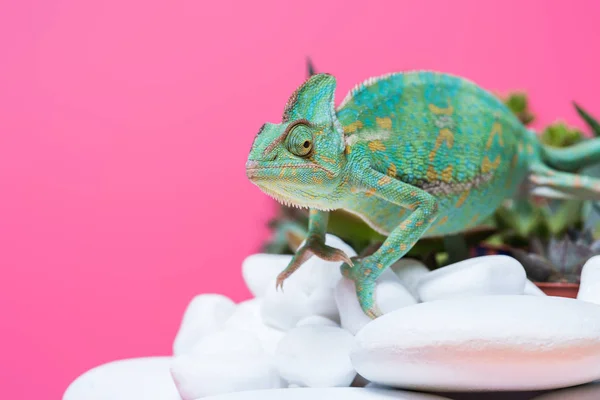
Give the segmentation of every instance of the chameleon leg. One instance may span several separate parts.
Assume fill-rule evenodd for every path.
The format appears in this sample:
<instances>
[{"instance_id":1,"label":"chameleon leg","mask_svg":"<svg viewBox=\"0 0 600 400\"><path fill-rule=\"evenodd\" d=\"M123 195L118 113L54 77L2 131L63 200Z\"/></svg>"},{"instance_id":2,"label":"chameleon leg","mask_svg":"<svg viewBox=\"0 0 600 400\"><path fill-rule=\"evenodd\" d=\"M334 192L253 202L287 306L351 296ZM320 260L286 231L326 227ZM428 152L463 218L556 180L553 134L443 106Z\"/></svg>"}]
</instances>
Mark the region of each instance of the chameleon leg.
<instances>
[{"instance_id":1,"label":"chameleon leg","mask_svg":"<svg viewBox=\"0 0 600 400\"><path fill-rule=\"evenodd\" d=\"M283 287L283 282L305 262L314 255L322 259L329 261L342 261L352 264L350 258L341 250L325 245L325 235L327 227L328 217L328 212L311 209L309 216L309 223L308 236L304 245L299 248L292 259L289 265L277 276L276 285L278 289Z\"/></svg>"},{"instance_id":2,"label":"chameleon leg","mask_svg":"<svg viewBox=\"0 0 600 400\"><path fill-rule=\"evenodd\" d=\"M410 249L432 224L438 215L438 203L434 197L421 189L392 178L370 169L364 173L361 182L365 190L382 199L412 210L411 214L396 228L392 231L379 249L371 255L359 260L354 260L354 266L344 263L341 268L343 275L355 281L358 300L364 312L373 319L382 314L375 301L375 287L376 281L383 271L407 253Z\"/></svg>"},{"instance_id":3,"label":"chameleon leg","mask_svg":"<svg viewBox=\"0 0 600 400\"><path fill-rule=\"evenodd\" d=\"M534 185L533 193L544 197L559 198L575 198L593 200L600 200L600 180L588 176L556 171L540 163L531 166L531 173L528 180Z\"/></svg>"}]
</instances>

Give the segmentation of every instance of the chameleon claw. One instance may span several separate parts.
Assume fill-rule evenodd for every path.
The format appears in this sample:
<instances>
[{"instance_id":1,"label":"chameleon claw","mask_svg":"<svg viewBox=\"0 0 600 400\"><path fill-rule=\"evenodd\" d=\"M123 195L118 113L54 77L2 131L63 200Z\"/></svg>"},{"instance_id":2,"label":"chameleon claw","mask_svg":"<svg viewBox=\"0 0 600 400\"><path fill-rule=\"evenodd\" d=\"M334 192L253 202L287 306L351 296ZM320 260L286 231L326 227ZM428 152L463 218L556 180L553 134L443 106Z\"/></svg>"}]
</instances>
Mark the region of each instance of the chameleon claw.
<instances>
[{"instance_id":1,"label":"chameleon claw","mask_svg":"<svg viewBox=\"0 0 600 400\"><path fill-rule=\"evenodd\" d=\"M276 282L276 291L282 290L281 291L283 294L283 284L287 276L282 276L285 274L281 274L277 277Z\"/></svg>"},{"instance_id":2,"label":"chameleon claw","mask_svg":"<svg viewBox=\"0 0 600 400\"><path fill-rule=\"evenodd\" d=\"M343 250L336 249L331 257L330 261L341 261L346 263L351 267L354 265L352 261L345 252L341 251Z\"/></svg>"}]
</instances>

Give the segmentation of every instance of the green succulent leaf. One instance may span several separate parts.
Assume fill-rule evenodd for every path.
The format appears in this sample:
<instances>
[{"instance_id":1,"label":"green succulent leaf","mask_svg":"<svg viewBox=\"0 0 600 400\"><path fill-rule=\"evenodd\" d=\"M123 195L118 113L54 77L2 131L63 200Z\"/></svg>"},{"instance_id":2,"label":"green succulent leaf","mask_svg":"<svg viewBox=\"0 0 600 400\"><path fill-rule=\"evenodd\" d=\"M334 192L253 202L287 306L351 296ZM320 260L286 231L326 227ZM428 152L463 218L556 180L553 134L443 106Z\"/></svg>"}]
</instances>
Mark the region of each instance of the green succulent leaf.
<instances>
[{"instance_id":1,"label":"green succulent leaf","mask_svg":"<svg viewBox=\"0 0 600 400\"><path fill-rule=\"evenodd\" d=\"M582 132L576 128L570 127L560 120L547 126L543 131L541 137L541 142L549 146L562 148L571 146L583 140L584 136Z\"/></svg>"},{"instance_id":2,"label":"green succulent leaf","mask_svg":"<svg viewBox=\"0 0 600 400\"><path fill-rule=\"evenodd\" d=\"M567 200L563 201L560 201L555 209L550 206L543 208L544 217L550 233L553 236L557 236L561 235L570 227L572 227L581 221L582 209L583 202L579 200Z\"/></svg>"},{"instance_id":3,"label":"green succulent leaf","mask_svg":"<svg viewBox=\"0 0 600 400\"><path fill-rule=\"evenodd\" d=\"M596 137L600 136L600 123L592 116L580 106L577 103L573 102L574 107L575 107L577 112L590 128Z\"/></svg>"},{"instance_id":4,"label":"green succulent leaf","mask_svg":"<svg viewBox=\"0 0 600 400\"><path fill-rule=\"evenodd\" d=\"M528 124L534 120L534 115L530 112L528 104L528 98L526 92L516 91L510 93L504 98L502 99L505 105L520 119L523 124Z\"/></svg>"},{"instance_id":5,"label":"green succulent leaf","mask_svg":"<svg viewBox=\"0 0 600 400\"><path fill-rule=\"evenodd\" d=\"M312 75L316 74L316 72L312 61L310 57L307 57L306 60L307 73L308 77L312 76Z\"/></svg>"}]
</instances>

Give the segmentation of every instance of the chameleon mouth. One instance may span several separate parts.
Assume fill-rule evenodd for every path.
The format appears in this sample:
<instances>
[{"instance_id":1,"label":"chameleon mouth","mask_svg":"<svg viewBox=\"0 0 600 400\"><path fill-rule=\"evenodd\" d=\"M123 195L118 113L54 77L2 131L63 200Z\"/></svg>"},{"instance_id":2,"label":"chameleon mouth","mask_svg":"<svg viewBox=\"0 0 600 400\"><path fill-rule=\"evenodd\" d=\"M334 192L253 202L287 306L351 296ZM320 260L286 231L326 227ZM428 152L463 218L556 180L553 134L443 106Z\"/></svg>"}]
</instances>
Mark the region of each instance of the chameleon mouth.
<instances>
[{"instance_id":1,"label":"chameleon mouth","mask_svg":"<svg viewBox=\"0 0 600 400\"><path fill-rule=\"evenodd\" d=\"M246 173L249 179L266 178L276 178L275 174L269 173L272 170L280 170L289 168L292 169L301 169L322 170L327 173L330 177L333 173L324 167L320 165L316 164L302 164L292 163L272 165L261 165L256 161L248 161L246 164Z\"/></svg>"}]
</instances>

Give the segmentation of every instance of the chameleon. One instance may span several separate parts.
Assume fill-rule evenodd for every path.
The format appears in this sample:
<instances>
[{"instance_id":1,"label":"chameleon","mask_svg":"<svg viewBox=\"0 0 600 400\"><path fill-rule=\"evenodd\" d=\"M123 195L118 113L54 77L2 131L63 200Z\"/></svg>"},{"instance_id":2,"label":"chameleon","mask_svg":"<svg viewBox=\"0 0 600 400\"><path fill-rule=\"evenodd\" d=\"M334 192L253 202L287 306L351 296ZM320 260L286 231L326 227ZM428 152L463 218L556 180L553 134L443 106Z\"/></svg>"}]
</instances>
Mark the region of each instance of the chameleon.
<instances>
[{"instance_id":1,"label":"chameleon","mask_svg":"<svg viewBox=\"0 0 600 400\"><path fill-rule=\"evenodd\" d=\"M420 238L453 234L472 228L489 216L508 198L513 197L524 187L539 196L558 198L600 199L600 180L572 173L585 165L600 162L600 139L591 139L567 148L553 148L542 144L534 131L527 128L495 95L465 78L435 71L407 71L370 78L354 87L336 108L335 103L336 77L324 73L311 76L288 98L280 123L264 123L255 136L246 164L246 176L265 193L285 205L309 209L308 235L303 245L298 248L289 264L276 278L277 289L282 288L284 281L312 256L331 261L341 261L341 275L354 281L358 300L364 313L373 319L382 315L375 298L376 282L381 273L406 254ZM385 237L383 244L373 253L363 258L349 257L341 250L324 245L329 211L341 209L356 215Z\"/></svg>"}]
</instances>

